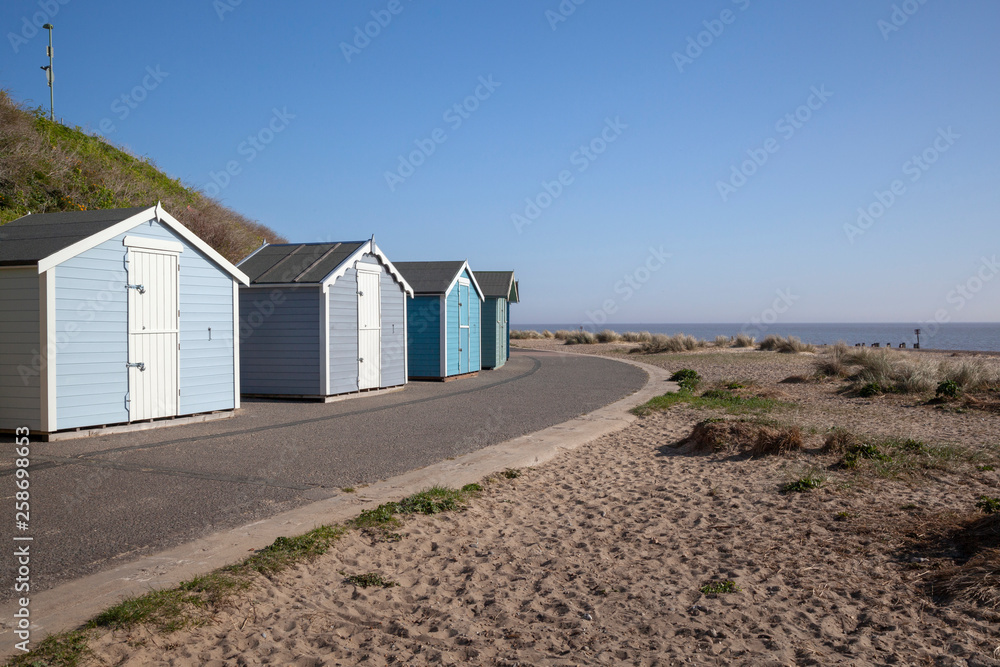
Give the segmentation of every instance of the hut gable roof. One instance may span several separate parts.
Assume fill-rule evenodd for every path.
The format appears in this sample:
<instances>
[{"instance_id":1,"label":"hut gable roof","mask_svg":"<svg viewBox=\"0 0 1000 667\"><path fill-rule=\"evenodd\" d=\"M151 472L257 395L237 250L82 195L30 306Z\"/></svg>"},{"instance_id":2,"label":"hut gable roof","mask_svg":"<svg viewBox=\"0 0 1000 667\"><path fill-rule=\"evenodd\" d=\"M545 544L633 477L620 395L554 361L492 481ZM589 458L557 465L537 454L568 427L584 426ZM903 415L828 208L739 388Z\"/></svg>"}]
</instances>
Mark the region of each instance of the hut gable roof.
<instances>
[{"instance_id":1,"label":"hut gable roof","mask_svg":"<svg viewBox=\"0 0 1000 667\"><path fill-rule=\"evenodd\" d=\"M239 281L246 284L248 279L244 274L157 204L156 206L101 210L59 212L24 216L0 227L0 266L37 266L40 273L154 218L169 228Z\"/></svg>"},{"instance_id":2,"label":"hut gable roof","mask_svg":"<svg viewBox=\"0 0 1000 667\"><path fill-rule=\"evenodd\" d=\"M413 295L413 290L403 276L373 241L363 241L264 245L239 263L239 268L247 273L251 285L328 285L344 274L351 265L364 254L375 254L409 295Z\"/></svg>"},{"instance_id":3,"label":"hut gable roof","mask_svg":"<svg viewBox=\"0 0 1000 667\"><path fill-rule=\"evenodd\" d=\"M516 282L513 271L476 271L475 274L477 280L482 288L486 298L504 298L513 303L519 302L519 296Z\"/></svg>"},{"instance_id":4,"label":"hut gable roof","mask_svg":"<svg viewBox=\"0 0 1000 667\"><path fill-rule=\"evenodd\" d=\"M427 262L400 262L395 264L413 287L415 293L428 295L439 294L448 294L463 271L468 270L473 285L481 300L485 299L484 293L475 275L466 261L429 261Z\"/></svg>"},{"instance_id":5,"label":"hut gable roof","mask_svg":"<svg viewBox=\"0 0 1000 667\"><path fill-rule=\"evenodd\" d=\"M136 215L145 211L145 206L125 209L76 211L27 215L0 227L0 265L36 265L44 259Z\"/></svg>"}]
</instances>

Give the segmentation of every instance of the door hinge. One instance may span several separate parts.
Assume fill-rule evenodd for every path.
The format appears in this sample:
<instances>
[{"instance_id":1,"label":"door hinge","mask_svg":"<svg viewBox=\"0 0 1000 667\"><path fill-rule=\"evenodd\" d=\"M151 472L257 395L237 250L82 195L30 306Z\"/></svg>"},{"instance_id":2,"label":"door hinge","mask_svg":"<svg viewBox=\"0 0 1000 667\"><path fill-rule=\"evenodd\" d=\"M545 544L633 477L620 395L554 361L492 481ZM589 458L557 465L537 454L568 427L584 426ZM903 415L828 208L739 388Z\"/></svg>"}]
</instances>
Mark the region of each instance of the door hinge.
<instances>
[{"instance_id":1,"label":"door hinge","mask_svg":"<svg viewBox=\"0 0 1000 667\"><path fill-rule=\"evenodd\" d=\"M358 359L359 363L363 363L364 361L364 359L359 357Z\"/></svg>"},{"instance_id":2,"label":"door hinge","mask_svg":"<svg viewBox=\"0 0 1000 667\"><path fill-rule=\"evenodd\" d=\"M137 290L141 294L145 294L146 290L144 286L140 284L125 284L126 289L133 289Z\"/></svg>"},{"instance_id":3,"label":"door hinge","mask_svg":"<svg viewBox=\"0 0 1000 667\"><path fill-rule=\"evenodd\" d=\"M127 368L137 368L141 372L145 371L145 364L141 362L130 362L126 364Z\"/></svg>"}]
</instances>

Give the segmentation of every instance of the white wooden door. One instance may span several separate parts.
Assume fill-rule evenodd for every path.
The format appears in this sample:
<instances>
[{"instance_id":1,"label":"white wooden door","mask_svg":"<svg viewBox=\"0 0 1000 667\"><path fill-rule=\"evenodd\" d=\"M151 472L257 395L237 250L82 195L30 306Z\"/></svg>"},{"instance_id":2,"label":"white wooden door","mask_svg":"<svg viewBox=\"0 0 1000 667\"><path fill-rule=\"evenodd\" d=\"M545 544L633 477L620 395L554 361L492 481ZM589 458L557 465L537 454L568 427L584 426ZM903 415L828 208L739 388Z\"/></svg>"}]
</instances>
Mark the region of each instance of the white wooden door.
<instances>
[{"instance_id":1,"label":"white wooden door","mask_svg":"<svg viewBox=\"0 0 1000 667\"><path fill-rule=\"evenodd\" d=\"M366 270L365 265L359 265L358 274L358 311L359 389L368 389L381 387L381 337L380 280L380 272L376 266L374 270Z\"/></svg>"},{"instance_id":2,"label":"white wooden door","mask_svg":"<svg viewBox=\"0 0 1000 667\"><path fill-rule=\"evenodd\" d=\"M128 315L129 325L128 343L129 405L129 420L133 421L175 416L179 413L179 282L178 271L179 259L177 254L132 248L129 253Z\"/></svg>"}]
</instances>

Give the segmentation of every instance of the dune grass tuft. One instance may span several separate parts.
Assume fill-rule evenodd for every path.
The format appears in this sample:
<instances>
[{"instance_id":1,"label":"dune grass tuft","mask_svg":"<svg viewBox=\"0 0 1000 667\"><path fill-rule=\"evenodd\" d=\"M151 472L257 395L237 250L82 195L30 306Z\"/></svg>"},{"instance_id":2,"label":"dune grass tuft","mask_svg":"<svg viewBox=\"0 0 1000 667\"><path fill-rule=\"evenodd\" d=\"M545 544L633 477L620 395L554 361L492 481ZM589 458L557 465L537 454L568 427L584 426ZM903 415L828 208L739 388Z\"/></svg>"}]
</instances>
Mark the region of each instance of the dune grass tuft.
<instances>
[{"instance_id":1,"label":"dune grass tuft","mask_svg":"<svg viewBox=\"0 0 1000 667\"><path fill-rule=\"evenodd\" d=\"M510 332L510 338L513 340L522 340L541 339L548 337L543 334L547 332L539 332L532 330L518 330L512 329Z\"/></svg>"},{"instance_id":2,"label":"dune grass tuft","mask_svg":"<svg viewBox=\"0 0 1000 667\"><path fill-rule=\"evenodd\" d=\"M585 330L569 332L564 339L566 345L585 344L594 344L598 342L598 337L592 333Z\"/></svg>"},{"instance_id":3,"label":"dune grass tuft","mask_svg":"<svg viewBox=\"0 0 1000 667\"><path fill-rule=\"evenodd\" d=\"M804 343L798 338L794 336L790 336L786 338L779 335L767 335L757 348L763 351L773 351L781 353L791 353L816 352L816 347L811 344Z\"/></svg>"},{"instance_id":4,"label":"dune grass tuft","mask_svg":"<svg viewBox=\"0 0 1000 667\"><path fill-rule=\"evenodd\" d=\"M642 343L652 341L652 334L646 330L641 332L625 332L621 334L623 342Z\"/></svg>"},{"instance_id":5,"label":"dune grass tuft","mask_svg":"<svg viewBox=\"0 0 1000 667\"><path fill-rule=\"evenodd\" d=\"M620 342L622 339L622 335L612 330L606 329L596 333L596 340L600 343L609 343Z\"/></svg>"},{"instance_id":6,"label":"dune grass tuft","mask_svg":"<svg viewBox=\"0 0 1000 667\"><path fill-rule=\"evenodd\" d=\"M645 354L650 354L670 352L679 352L692 351L697 349L706 347L708 342L683 333L679 333L672 336L661 334L652 334L649 341L643 342L638 351Z\"/></svg>"}]
</instances>

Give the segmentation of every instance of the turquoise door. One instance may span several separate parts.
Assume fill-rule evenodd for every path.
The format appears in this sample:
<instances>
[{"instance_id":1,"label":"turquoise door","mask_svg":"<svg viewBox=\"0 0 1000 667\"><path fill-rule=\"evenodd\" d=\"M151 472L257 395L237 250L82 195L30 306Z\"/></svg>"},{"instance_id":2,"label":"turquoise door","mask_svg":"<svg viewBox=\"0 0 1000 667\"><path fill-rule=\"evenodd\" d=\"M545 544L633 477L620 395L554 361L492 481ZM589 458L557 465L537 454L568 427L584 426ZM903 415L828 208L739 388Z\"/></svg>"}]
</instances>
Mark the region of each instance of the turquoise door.
<instances>
[{"instance_id":1,"label":"turquoise door","mask_svg":"<svg viewBox=\"0 0 1000 667\"><path fill-rule=\"evenodd\" d=\"M469 297L470 285L460 282L458 286L459 293L459 373L462 374L470 372L470 352L471 348L470 329L470 308Z\"/></svg>"}]
</instances>

